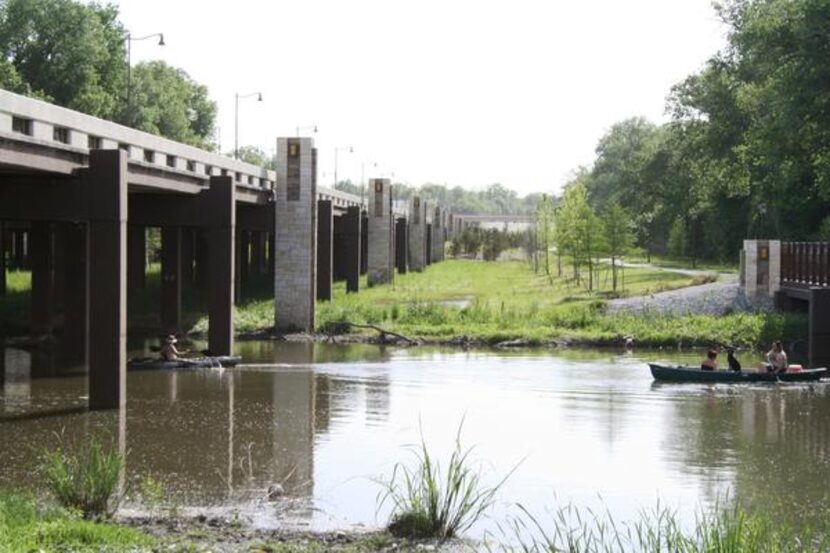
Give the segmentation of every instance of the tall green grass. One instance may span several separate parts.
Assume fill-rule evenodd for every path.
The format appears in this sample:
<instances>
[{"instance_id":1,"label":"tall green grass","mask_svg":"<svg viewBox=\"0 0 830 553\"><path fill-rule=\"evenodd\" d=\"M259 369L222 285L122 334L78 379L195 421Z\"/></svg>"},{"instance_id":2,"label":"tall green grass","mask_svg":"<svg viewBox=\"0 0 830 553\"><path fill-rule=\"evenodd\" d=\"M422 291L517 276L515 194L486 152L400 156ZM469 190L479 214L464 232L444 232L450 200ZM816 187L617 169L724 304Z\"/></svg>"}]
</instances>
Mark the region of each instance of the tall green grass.
<instances>
[{"instance_id":1,"label":"tall green grass","mask_svg":"<svg viewBox=\"0 0 830 553\"><path fill-rule=\"evenodd\" d=\"M110 518L117 508L122 496L118 492L119 475L124 465L124 456L117 451L106 449L99 437L93 436L79 445L71 446L66 443L63 437L59 436L59 447L44 451L41 471L45 485L61 506L77 511L86 519Z\"/></svg>"},{"instance_id":2,"label":"tall green grass","mask_svg":"<svg viewBox=\"0 0 830 553\"><path fill-rule=\"evenodd\" d=\"M692 528L684 528L676 512L659 504L653 509L641 511L637 520L619 524L608 511L595 511L589 508L580 509L572 505L561 507L544 518L539 518L520 505L520 514L512 518L503 529L505 541L514 544L498 546L503 551L522 551L526 553L625 553L632 552L655 553L794 553L827 552L830 545L827 535L807 528L794 528L780 524L760 515L751 514L737 504L727 508L717 506L709 511L700 511Z\"/></svg>"},{"instance_id":3,"label":"tall green grass","mask_svg":"<svg viewBox=\"0 0 830 553\"><path fill-rule=\"evenodd\" d=\"M393 535L413 539L431 538L446 539L457 536L465 531L485 514L493 504L498 491L510 475L512 471L493 486L484 485L480 473L474 469L470 457L473 448L462 448L460 441L461 425L456 436L455 447L444 469L430 454L423 437L419 446L412 448L416 460L413 468L399 462L395 465L391 477L381 482L383 489L379 496L378 509L390 502L392 508L388 528Z\"/></svg>"}]
</instances>

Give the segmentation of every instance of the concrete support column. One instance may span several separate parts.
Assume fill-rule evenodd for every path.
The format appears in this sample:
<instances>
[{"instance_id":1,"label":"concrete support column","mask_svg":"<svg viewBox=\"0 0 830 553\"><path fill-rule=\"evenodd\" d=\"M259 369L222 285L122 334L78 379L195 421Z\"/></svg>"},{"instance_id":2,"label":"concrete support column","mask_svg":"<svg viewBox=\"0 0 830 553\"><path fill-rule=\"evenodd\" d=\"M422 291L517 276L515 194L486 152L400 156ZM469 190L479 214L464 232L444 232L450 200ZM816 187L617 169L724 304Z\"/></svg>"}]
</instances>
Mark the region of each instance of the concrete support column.
<instances>
[{"instance_id":1,"label":"concrete support column","mask_svg":"<svg viewBox=\"0 0 830 553\"><path fill-rule=\"evenodd\" d=\"M316 277L315 273L316 257L316 151L311 138L279 138L277 157L277 185L275 209L275 307L276 328L281 331L294 330L313 331L315 323Z\"/></svg>"},{"instance_id":2,"label":"concrete support column","mask_svg":"<svg viewBox=\"0 0 830 553\"><path fill-rule=\"evenodd\" d=\"M368 236L368 215L366 211L362 211L361 216L361 223L360 227L361 231L360 242L360 274L363 275L367 273L368 269L368 245L369 241Z\"/></svg>"},{"instance_id":3,"label":"concrete support column","mask_svg":"<svg viewBox=\"0 0 830 553\"><path fill-rule=\"evenodd\" d=\"M54 310L54 281L53 277L54 269L53 235L51 222L34 222L31 228L29 250L31 266L31 333L36 336L51 333Z\"/></svg>"},{"instance_id":4,"label":"concrete support column","mask_svg":"<svg viewBox=\"0 0 830 553\"><path fill-rule=\"evenodd\" d=\"M741 281L744 285L745 294L749 297L760 295L774 296L780 287L781 265L781 243L777 240L744 240L742 257L743 263Z\"/></svg>"},{"instance_id":5,"label":"concrete support column","mask_svg":"<svg viewBox=\"0 0 830 553\"><path fill-rule=\"evenodd\" d=\"M240 246L241 261L241 265L239 273L242 282L241 287L242 291L241 295L243 295L250 282L251 270L251 258L250 254L251 238L251 232L242 230L238 232L240 238L239 242Z\"/></svg>"},{"instance_id":6,"label":"concrete support column","mask_svg":"<svg viewBox=\"0 0 830 553\"><path fill-rule=\"evenodd\" d=\"M181 275L182 285L192 285L194 281L194 267L195 243L195 233L192 228L181 228L182 235L181 246Z\"/></svg>"},{"instance_id":7,"label":"concrete support column","mask_svg":"<svg viewBox=\"0 0 830 553\"><path fill-rule=\"evenodd\" d=\"M275 267L275 236L274 232L267 233L267 237L266 244L267 242L266 261L267 275L273 279L275 275L274 271Z\"/></svg>"},{"instance_id":8,"label":"concrete support column","mask_svg":"<svg viewBox=\"0 0 830 553\"><path fill-rule=\"evenodd\" d=\"M90 168L85 174L92 212L89 225L89 290L95 292L89 294L89 409L123 408L126 404L126 331L127 309L127 158L124 150L91 150L90 155Z\"/></svg>"},{"instance_id":9,"label":"concrete support column","mask_svg":"<svg viewBox=\"0 0 830 553\"><path fill-rule=\"evenodd\" d=\"M13 254L15 268L19 270L28 268L27 246L30 246L27 234L28 232L18 229L13 232L14 237L13 242L14 256Z\"/></svg>"},{"instance_id":10,"label":"concrete support column","mask_svg":"<svg viewBox=\"0 0 830 553\"><path fill-rule=\"evenodd\" d=\"M333 216L333 226L332 257L333 261L332 272L332 278L334 282L345 280L345 262L344 255L346 247L344 233L344 215Z\"/></svg>"},{"instance_id":11,"label":"concrete support column","mask_svg":"<svg viewBox=\"0 0 830 553\"><path fill-rule=\"evenodd\" d=\"M809 311L809 367L813 368L820 367L830 367L830 288L813 288L810 290Z\"/></svg>"},{"instance_id":12,"label":"concrete support column","mask_svg":"<svg viewBox=\"0 0 830 553\"><path fill-rule=\"evenodd\" d=\"M362 263L362 239L363 235L361 223L363 219L360 207L356 206L347 207L347 213L343 215L344 237L344 277L346 281L346 290L350 293L354 293L359 291L359 286Z\"/></svg>"},{"instance_id":13,"label":"concrete support column","mask_svg":"<svg viewBox=\"0 0 830 553\"><path fill-rule=\"evenodd\" d=\"M333 266L333 212L331 200L317 200L317 257L316 276L317 280L316 299L320 301L330 301L332 296Z\"/></svg>"},{"instance_id":14,"label":"concrete support column","mask_svg":"<svg viewBox=\"0 0 830 553\"><path fill-rule=\"evenodd\" d=\"M433 261L432 256L433 249L432 244L432 224L428 223L426 226L426 238L424 246L425 256L425 265L431 265Z\"/></svg>"},{"instance_id":15,"label":"concrete support column","mask_svg":"<svg viewBox=\"0 0 830 553\"><path fill-rule=\"evenodd\" d=\"M209 294L208 301L209 319L208 348L214 355L231 355L233 351L234 337L233 315L234 311L235 241L236 221L235 188L231 176L211 176L209 189L203 192L206 212L211 214L211 224L206 228L207 256L208 260L207 269Z\"/></svg>"},{"instance_id":16,"label":"concrete support column","mask_svg":"<svg viewBox=\"0 0 830 553\"><path fill-rule=\"evenodd\" d=\"M206 231L200 229L195 231L195 253L194 257L195 277L195 285L202 290L206 290L209 285L209 246Z\"/></svg>"},{"instance_id":17,"label":"concrete support column","mask_svg":"<svg viewBox=\"0 0 830 553\"><path fill-rule=\"evenodd\" d=\"M405 274L407 271L408 249L408 238L407 233L408 227L406 218L397 218L395 226L395 265L399 274Z\"/></svg>"},{"instance_id":18,"label":"concrete support column","mask_svg":"<svg viewBox=\"0 0 830 553\"><path fill-rule=\"evenodd\" d=\"M6 254L7 250L6 245L6 240L7 234L4 228L4 224L0 220L0 296L5 295L7 287L6 276L7 263L6 262ZM0 350L0 355L3 355L1 348Z\"/></svg>"},{"instance_id":19,"label":"concrete support column","mask_svg":"<svg viewBox=\"0 0 830 553\"><path fill-rule=\"evenodd\" d=\"M431 244L432 252L431 256L434 263L442 260L442 256L444 243L443 237L444 239L442 216L442 211L439 206L435 206L432 222L432 240Z\"/></svg>"},{"instance_id":20,"label":"concrete support column","mask_svg":"<svg viewBox=\"0 0 830 553\"><path fill-rule=\"evenodd\" d=\"M394 243L392 239L394 231L392 218L391 189L391 181L387 179L370 179L369 184L368 245L368 286L372 286L391 282L393 275L393 253Z\"/></svg>"},{"instance_id":21,"label":"concrete support column","mask_svg":"<svg viewBox=\"0 0 830 553\"><path fill-rule=\"evenodd\" d=\"M265 274L265 248L266 244L265 242L264 233L260 231L252 231L250 237L251 259L250 268L251 266L251 274L257 277L259 277Z\"/></svg>"},{"instance_id":22,"label":"concrete support column","mask_svg":"<svg viewBox=\"0 0 830 553\"><path fill-rule=\"evenodd\" d=\"M425 203L417 196L413 196L410 201L410 213L408 229L408 244L409 266L413 271L422 271L426 265L426 214Z\"/></svg>"},{"instance_id":23,"label":"concrete support column","mask_svg":"<svg viewBox=\"0 0 830 553\"><path fill-rule=\"evenodd\" d=\"M181 329L182 311L182 233L181 227L162 227L161 232L161 322L163 333L176 333Z\"/></svg>"},{"instance_id":24,"label":"concrete support column","mask_svg":"<svg viewBox=\"0 0 830 553\"><path fill-rule=\"evenodd\" d=\"M88 234L86 225L80 224L66 224L65 229L65 263L63 268L65 284L64 309L64 325L61 340L61 346L62 356L68 361L80 363L86 363L88 359L89 335L89 313Z\"/></svg>"},{"instance_id":25,"label":"concrete support column","mask_svg":"<svg viewBox=\"0 0 830 553\"><path fill-rule=\"evenodd\" d=\"M236 230L234 245L234 253L235 261L234 265L235 269L234 278L234 304L237 305L240 303L242 296L242 270L243 264L242 241L242 237L243 231Z\"/></svg>"},{"instance_id":26,"label":"concrete support column","mask_svg":"<svg viewBox=\"0 0 830 553\"><path fill-rule=\"evenodd\" d=\"M143 289L146 284L146 227L137 225L128 225L128 283L129 289Z\"/></svg>"}]
</instances>

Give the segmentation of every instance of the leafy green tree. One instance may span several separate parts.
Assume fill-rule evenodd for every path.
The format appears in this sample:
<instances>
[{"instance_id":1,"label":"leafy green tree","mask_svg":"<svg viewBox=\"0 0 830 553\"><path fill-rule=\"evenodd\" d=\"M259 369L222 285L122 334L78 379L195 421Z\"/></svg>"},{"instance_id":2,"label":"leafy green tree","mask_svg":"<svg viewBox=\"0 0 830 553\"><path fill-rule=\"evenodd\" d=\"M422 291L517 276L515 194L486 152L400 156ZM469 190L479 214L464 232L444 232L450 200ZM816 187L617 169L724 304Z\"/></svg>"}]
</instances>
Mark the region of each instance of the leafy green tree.
<instances>
[{"instance_id":1,"label":"leafy green tree","mask_svg":"<svg viewBox=\"0 0 830 553\"><path fill-rule=\"evenodd\" d=\"M139 64L133 69L132 86L132 112L127 117L136 128L209 150L213 148L209 140L213 133L213 126L216 114L216 104L208 98L206 87L195 82L182 70L171 66L161 61L153 61Z\"/></svg>"},{"instance_id":2,"label":"leafy green tree","mask_svg":"<svg viewBox=\"0 0 830 553\"><path fill-rule=\"evenodd\" d=\"M686 252L686 235L685 222L681 217L677 217L672 224L669 232L668 243L668 250L670 254L676 257L683 257Z\"/></svg>"},{"instance_id":3,"label":"leafy green tree","mask_svg":"<svg viewBox=\"0 0 830 553\"><path fill-rule=\"evenodd\" d=\"M0 6L0 57L10 62L21 79L31 91L60 105L103 118L114 119L119 113L125 97L126 62L125 57L125 30L117 18L117 9L109 5L90 4L69 0L5 0ZM19 85L16 91L26 93Z\"/></svg>"},{"instance_id":4,"label":"leafy green tree","mask_svg":"<svg viewBox=\"0 0 830 553\"><path fill-rule=\"evenodd\" d=\"M616 293L618 284L618 261L628 252L633 244L634 238L632 231L632 221L628 212L623 208L616 201L612 201L605 210L603 216L603 227L605 243L607 247L607 252L611 259L612 277L612 289Z\"/></svg>"},{"instance_id":5,"label":"leafy green tree","mask_svg":"<svg viewBox=\"0 0 830 553\"><path fill-rule=\"evenodd\" d=\"M536 215L536 233L537 245L541 250L545 274L550 277L551 273L550 268L550 249L554 246L555 232L555 210L552 197L542 193L537 206Z\"/></svg>"},{"instance_id":6,"label":"leafy green tree","mask_svg":"<svg viewBox=\"0 0 830 553\"><path fill-rule=\"evenodd\" d=\"M557 245L572 257L574 277L578 285L581 281L580 266L587 265L588 271L588 290L594 290L594 268L596 264L596 256L602 249L602 241L601 222L590 206L587 199L587 189L585 183L588 174L583 172L565 187L561 205L559 209L555 234L557 238Z\"/></svg>"},{"instance_id":7,"label":"leafy green tree","mask_svg":"<svg viewBox=\"0 0 830 553\"><path fill-rule=\"evenodd\" d=\"M267 167L271 160L264 150L256 146L249 146L240 146L238 153L238 159L245 162L262 167Z\"/></svg>"}]
</instances>

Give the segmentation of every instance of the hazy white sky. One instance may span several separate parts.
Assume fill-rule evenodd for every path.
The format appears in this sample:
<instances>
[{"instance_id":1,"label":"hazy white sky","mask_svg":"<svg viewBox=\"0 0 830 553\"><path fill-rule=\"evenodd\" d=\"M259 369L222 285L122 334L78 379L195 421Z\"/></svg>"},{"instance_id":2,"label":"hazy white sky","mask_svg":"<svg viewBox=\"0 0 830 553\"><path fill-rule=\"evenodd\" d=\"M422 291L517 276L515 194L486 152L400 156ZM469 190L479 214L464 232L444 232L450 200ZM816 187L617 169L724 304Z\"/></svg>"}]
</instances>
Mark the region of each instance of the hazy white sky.
<instances>
[{"instance_id":1,"label":"hazy white sky","mask_svg":"<svg viewBox=\"0 0 830 553\"><path fill-rule=\"evenodd\" d=\"M234 95L261 91L265 101L241 100L239 110L239 143L258 145L271 154L277 136L294 135L296 126L318 125L320 184L332 185L335 147L353 146L354 154L339 153L338 178L361 181L361 163L365 162L366 178L394 174L395 180L417 185L429 181L477 189L497 181L522 193L558 190L574 168L591 163L597 141L614 122L637 114L662 122L669 87L697 69L725 43L725 30L717 20L709 0L514 0L506 1L417 0L297 0L213 2L201 0L120 0L121 20L135 36L163 31L167 45L159 48L153 40L132 43L133 62L158 58L186 70L194 79L207 85L219 108L218 122L223 152L234 148Z\"/></svg>"}]
</instances>

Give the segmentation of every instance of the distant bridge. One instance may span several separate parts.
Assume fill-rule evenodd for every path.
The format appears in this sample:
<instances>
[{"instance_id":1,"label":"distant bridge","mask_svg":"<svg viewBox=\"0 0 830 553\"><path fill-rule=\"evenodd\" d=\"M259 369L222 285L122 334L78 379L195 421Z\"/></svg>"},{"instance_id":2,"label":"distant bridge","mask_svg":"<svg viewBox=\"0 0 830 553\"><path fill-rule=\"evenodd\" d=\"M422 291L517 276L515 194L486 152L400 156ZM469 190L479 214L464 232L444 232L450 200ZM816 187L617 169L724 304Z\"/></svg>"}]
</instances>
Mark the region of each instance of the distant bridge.
<instances>
[{"instance_id":1,"label":"distant bridge","mask_svg":"<svg viewBox=\"0 0 830 553\"><path fill-rule=\"evenodd\" d=\"M461 229L470 226L477 226L483 228L493 228L516 231L529 229L533 224L535 220L533 216L529 215L488 214L453 214L454 221L458 221Z\"/></svg>"}]
</instances>

